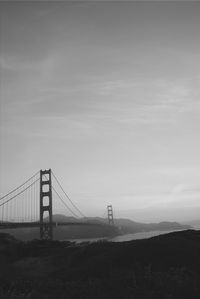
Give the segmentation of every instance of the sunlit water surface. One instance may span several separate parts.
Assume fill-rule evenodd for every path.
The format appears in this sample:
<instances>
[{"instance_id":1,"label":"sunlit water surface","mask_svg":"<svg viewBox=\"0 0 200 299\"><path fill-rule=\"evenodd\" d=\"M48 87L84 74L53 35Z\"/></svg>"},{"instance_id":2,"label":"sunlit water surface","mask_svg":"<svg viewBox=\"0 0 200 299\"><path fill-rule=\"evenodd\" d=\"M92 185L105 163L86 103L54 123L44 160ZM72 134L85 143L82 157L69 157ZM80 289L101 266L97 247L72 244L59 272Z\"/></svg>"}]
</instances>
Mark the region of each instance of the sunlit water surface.
<instances>
[{"instance_id":1,"label":"sunlit water surface","mask_svg":"<svg viewBox=\"0 0 200 299\"><path fill-rule=\"evenodd\" d=\"M76 239L70 240L77 243L86 242L96 242L101 240L105 240L113 242L122 242L134 240L143 239L147 239L152 237L169 233L175 231L182 231L180 230L175 230L159 231L159 230L157 231L143 232L131 234L127 234L118 236L111 238L92 238L80 239ZM195 225L193 228L193 229L198 230L200 229L200 225Z\"/></svg>"}]
</instances>

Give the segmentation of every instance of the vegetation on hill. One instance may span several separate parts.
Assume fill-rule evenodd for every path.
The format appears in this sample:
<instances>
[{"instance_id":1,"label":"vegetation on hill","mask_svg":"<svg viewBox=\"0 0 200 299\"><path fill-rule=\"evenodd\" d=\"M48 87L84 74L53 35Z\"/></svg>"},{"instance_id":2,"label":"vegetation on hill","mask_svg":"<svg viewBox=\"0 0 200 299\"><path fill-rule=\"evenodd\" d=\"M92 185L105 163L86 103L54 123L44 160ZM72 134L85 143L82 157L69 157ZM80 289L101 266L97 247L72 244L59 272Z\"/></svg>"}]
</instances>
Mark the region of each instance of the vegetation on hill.
<instances>
[{"instance_id":1,"label":"vegetation on hill","mask_svg":"<svg viewBox=\"0 0 200 299\"><path fill-rule=\"evenodd\" d=\"M121 243L99 242L89 244L85 243L78 245L69 242L49 241L43 241L19 242L7 235L0 234L0 261L1 265L0 278L0 298L36 299L45 298L52 299L56 298L81 299L131 298L138 299L181 299L185 298L195 299L199 298L200 290L200 231L189 230L159 236L149 239Z\"/></svg>"}]
</instances>

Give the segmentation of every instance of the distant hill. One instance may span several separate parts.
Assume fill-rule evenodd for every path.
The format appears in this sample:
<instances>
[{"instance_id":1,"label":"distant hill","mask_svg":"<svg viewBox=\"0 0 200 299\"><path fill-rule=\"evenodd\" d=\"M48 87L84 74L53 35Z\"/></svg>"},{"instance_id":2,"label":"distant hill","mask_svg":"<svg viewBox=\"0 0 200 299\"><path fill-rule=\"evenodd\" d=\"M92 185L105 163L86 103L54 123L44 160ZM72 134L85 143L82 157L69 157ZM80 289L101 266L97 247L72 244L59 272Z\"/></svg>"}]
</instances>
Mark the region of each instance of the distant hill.
<instances>
[{"instance_id":1,"label":"distant hill","mask_svg":"<svg viewBox=\"0 0 200 299\"><path fill-rule=\"evenodd\" d=\"M70 216L66 216L62 214L57 214L53 215L53 221L56 222L80 222L80 219L78 219L72 216L68 217ZM46 221L50 218L47 217L43 220Z\"/></svg>"},{"instance_id":2,"label":"distant hill","mask_svg":"<svg viewBox=\"0 0 200 299\"><path fill-rule=\"evenodd\" d=\"M171 222L165 221L158 223L142 223L133 221L129 219L119 218L120 219L115 219L115 226L116 226L120 229L120 233L122 234L129 233L135 233L142 232L157 231L157 230L164 231L173 230L190 229L193 227L188 224L181 224L177 222ZM77 219L74 217L69 217L61 214L57 214L53 216L53 218L55 222L82 222L82 221L90 223L103 223L107 224L107 219L99 217L92 217Z\"/></svg>"},{"instance_id":3,"label":"distant hill","mask_svg":"<svg viewBox=\"0 0 200 299\"><path fill-rule=\"evenodd\" d=\"M117 235L121 235L125 234L134 233L154 231L173 231L178 230L189 229L192 227L189 225L182 225L176 222L171 222L149 223L150 224L136 222L129 219L115 219L115 227L107 225L107 219L98 217L93 217L78 219L74 217L69 217L61 214L57 214L53 216L54 222L66 222L71 223L78 222L76 223L84 222L88 222L88 224L94 223L98 224L104 224L106 225L95 226L89 225L79 226L81 225L65 226L59 226L54 229L54 239L61 240L79 239L88 238L100 238L113 237ZM6 232L10 234L16 238L22 240L26 240L39 239L39 228L33 228L7 229ZM45 219L47 222L48 218Z\"/></svg>"},{"instance_id":4,"label":"distant hill","mask_svg":"<svg viewBox=\"0 0 200 299\"><path fill-rule=\"evenodd\" d=\"M143 223L135 222L131 220L127 219L116 219L115 221L116 225L120 227L122 232L125 233L131 233L144 232L155 231L159 230L162 231L188 229L190 229L193 228L189 225L185 224L181 224L177 222L170 222L164 221L166 222L152 223Z\"/></svg>"},{"instance_id":5,"label":"distant hill","mask_svg":"<svg viewBox=\"0 0 200 299\"><path fill-rule=\"evenodd\" d=\"M193 220L185 222L185 224L191 225L194 226L200 226L200 219L197 219Z\"/></svg>"}]
</instances>

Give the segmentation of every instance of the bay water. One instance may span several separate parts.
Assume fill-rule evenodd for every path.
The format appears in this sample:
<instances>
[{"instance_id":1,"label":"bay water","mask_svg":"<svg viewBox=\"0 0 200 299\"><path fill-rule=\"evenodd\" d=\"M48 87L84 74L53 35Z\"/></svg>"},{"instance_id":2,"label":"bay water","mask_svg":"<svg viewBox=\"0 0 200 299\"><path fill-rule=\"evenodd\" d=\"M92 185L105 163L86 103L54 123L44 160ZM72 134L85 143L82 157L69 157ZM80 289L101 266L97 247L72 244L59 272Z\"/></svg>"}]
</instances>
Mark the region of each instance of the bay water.
<instances>
[{"instance_id":1,"label":"bay water","mask_svg":"<svg viewBox=\"0 0 200 299\"><path fill-rule=\"evenodd\" d=\"M124 242L134 240L151 238L152 237L169 233L176 231L182 231L183 229L179 230L173 230L161 231L159 230L155 231L143 232L127 234L117 236L113 237L97 238L73 239L69 241L72 241L77 243L88 242L95 242L103 240L107 241L116 242ZM199 230L200 228L199 224L198 226L195 226L191 229Z\"/></svg>"}]
</instances>

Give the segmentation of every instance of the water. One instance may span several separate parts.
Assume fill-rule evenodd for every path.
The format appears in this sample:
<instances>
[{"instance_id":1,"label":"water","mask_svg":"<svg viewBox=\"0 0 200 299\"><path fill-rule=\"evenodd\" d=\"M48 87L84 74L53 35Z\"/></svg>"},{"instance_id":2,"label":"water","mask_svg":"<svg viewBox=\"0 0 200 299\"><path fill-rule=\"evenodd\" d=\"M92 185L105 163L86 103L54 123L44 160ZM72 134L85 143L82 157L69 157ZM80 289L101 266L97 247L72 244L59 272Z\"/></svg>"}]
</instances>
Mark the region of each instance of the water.
<instances>
[{"instance_id":1,"label":"water","mask_svg":"<svg viewBox=\"0 0 200 299\"><path fill-rule=\"evenodd\" d=\"M70 240L77 243L86 242L94 242L98 241L103 240L114 242L122 242L134 240L143 239L147 239L152 237L169 233L176 231L182 231L183 229L179 230L177 230L157 231L144 232L128 234L118 236L111 238L94 238L80 239L76 239ZM196 229L196 230L200 229L200 225L198 226L196 226L192 229Z\"/></svg>"},{"instance_id":2,"label":"water","mask_svg":"<svg viewBox=\"0 0 200 299\"><path fill-rule=\"evenodd\" d=\"M169 233L175 231L173 230L169 230L167 231L157 231L143 232L131 234L128 234L120 236L115 237L111 239L110 240L110 241L115 242L122 242L129 241L133 240L146 239L156 236ZM176 230L179 231L181 230Z\"/></svg>"}]
</instances>

